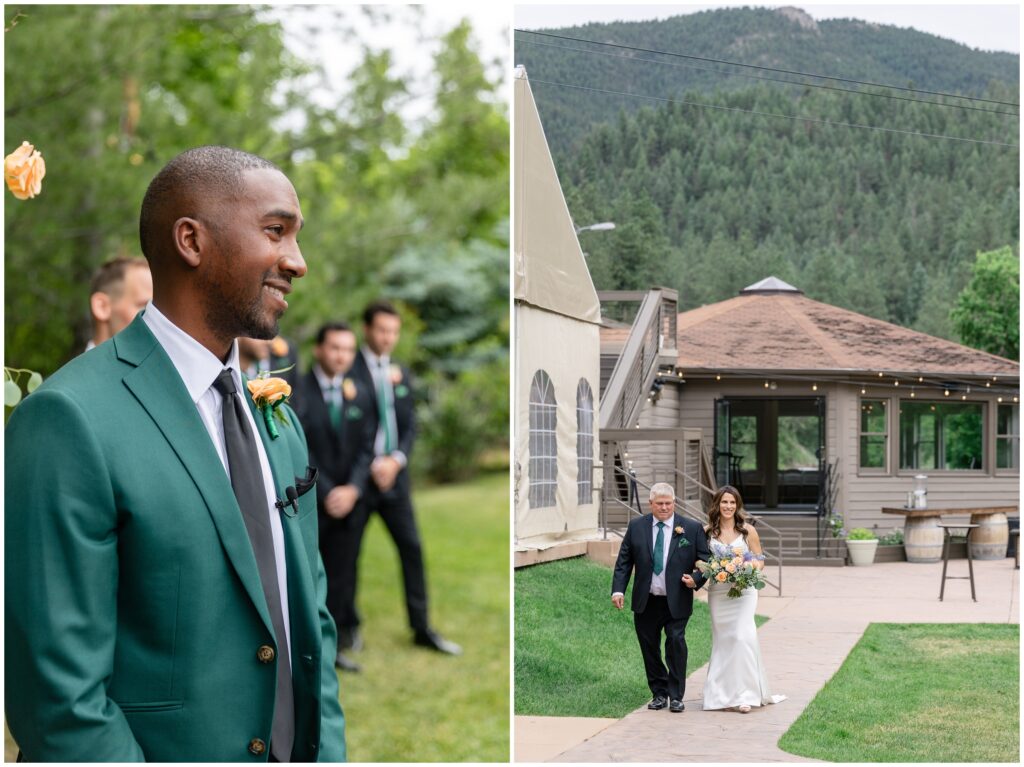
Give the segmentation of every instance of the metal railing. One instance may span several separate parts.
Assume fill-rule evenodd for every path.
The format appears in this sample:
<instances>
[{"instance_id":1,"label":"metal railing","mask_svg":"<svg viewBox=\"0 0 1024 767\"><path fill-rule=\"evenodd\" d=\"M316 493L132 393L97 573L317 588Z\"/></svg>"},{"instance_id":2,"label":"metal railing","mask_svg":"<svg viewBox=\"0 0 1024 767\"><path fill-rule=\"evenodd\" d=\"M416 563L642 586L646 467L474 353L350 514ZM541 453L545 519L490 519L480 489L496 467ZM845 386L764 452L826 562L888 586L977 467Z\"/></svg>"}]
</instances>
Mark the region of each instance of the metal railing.
<instances>
[{"instance_id":1,"label":"metal railing","mask_svg":"<svg viewBox=\"0 0 1024 767\"><path fill-rule=\"evenodd\" d=\"M644 297L626 342L602 394L600 412L600 428L628 428L634 425L646 400L645 393L651 385L658 371L660 355L666 350L675 349L677 293L667 289L650 290Z\"/></svg>"}]
</instances>

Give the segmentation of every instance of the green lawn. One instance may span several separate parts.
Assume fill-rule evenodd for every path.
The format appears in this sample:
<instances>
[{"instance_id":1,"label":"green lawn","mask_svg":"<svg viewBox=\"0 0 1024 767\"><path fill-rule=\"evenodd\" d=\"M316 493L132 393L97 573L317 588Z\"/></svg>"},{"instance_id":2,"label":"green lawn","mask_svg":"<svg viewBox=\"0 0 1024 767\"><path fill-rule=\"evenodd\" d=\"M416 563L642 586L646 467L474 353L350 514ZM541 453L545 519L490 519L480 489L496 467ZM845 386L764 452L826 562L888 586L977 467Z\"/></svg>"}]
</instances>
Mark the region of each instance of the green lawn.
<instances>
[{"instance_id":1,"label":"green lawn","mask_svg":"<svg viewBox=\"0 0 1024 767\"><path fill-rule=\"evenodd\" d=\"M780 748L794 754L832 762L1019 762L1019 626L1000 624L871 624L843 664L778 743Z\"/></svg>"},{"instance_id":2,"label":"green lawn","mask_svg":"<svg viewBox=\"0 0 1024 767\"><path fill-rule=\"evenodd\" d=\"M626 594L626 608L619 612L610 603L612 570L589 560L577 558L517 569L515 577L515 714L621 718L651 698L628 604L630 593ZM694 612L687 627L688 673L707 663L710 653L710 624L707 605L695 599ZM758 626L767 619L757 615Z\"/></svg>"},{"instance_id":3,"label":"green lawn","mask_svg":"<svg viewBox=\"0 0 1024 767\"><path fill-rule=\"evenodd\" d=\"M376 515L367 531L360 563L360 593L357 599L364 618L365 649L356 656L364 668L361 674L340 674L341 698L348 725L348 760L364 762L494 761L505 762L510 759L509 702L509 540L508 471L463 484L422 489L415 494L417 517L425 550L432 622L447 637L463 645L464 655L455 658L413 646L407 624L399 563L387 531ZM6 732L5 761L12 761L18 751Z\"/></svg>"},{"instance_id":4,"label":"green lawn","mask_svg":"<svg viewBox=\"0 0 1024 767\"><path fill-rule=\"evenodd\" d=\"M509 760L509 581L510 561L507 471L463 484L420 489L415 495L417 518L425 551L432 623L444 636L462 645L465 653L456 658L413 646L405 612L400 566L389 534L376 514L366 532L360 562L358 606L363 617L364 650L353 656L364 666L361 674L341 673L341 700L348 724L348 760L361 762L504 761Z\"/></svg>"}]
</instances>

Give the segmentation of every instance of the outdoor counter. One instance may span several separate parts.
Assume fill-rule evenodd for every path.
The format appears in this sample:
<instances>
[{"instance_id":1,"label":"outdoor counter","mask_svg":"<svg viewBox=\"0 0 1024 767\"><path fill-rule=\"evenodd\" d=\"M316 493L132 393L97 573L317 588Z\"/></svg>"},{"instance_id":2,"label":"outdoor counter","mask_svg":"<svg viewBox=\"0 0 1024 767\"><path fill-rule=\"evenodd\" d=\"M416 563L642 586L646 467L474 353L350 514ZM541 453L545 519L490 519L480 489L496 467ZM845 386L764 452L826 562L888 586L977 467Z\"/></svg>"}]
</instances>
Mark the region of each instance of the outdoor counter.
<instances>
[{"instance_id":1,"label":"outdoor counter","mask_svg":"<svg viewBox=\"0 0 1024 767\"><path fill-rule=\"evenodd\" d=\"M943 532L938 525L942 515L970 515L970 522L980 527L970 532L968 545L972 559L987 560L1001 559L1005 557L1009 538L1007 514L1019 511L1017 506L972 507L936 507L921 509L912 509L900 507L882 507L882 513L905 515L904 544L908 562L931 563L940 561L942 556Z\"/></svg>"}]
</instances>

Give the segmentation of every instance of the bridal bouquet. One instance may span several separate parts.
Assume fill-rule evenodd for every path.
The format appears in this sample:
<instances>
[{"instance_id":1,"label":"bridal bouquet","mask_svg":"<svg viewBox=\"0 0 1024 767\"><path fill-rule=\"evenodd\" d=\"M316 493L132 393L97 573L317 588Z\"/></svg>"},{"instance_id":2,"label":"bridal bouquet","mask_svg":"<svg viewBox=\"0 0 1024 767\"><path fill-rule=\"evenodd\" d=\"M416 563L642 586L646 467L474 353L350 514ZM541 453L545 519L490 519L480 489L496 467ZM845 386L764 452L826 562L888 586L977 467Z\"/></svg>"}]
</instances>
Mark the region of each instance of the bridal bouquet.
<instances>
[{"instance_id":1,"label":"bridal bouquet","mask_svg":"<svg viewBox=\"0 0 1024 767\"><path fill-rule=\"evenodd\" d=\"M760 567L754 563L763 561L764 557L738 547L728 547L715 542L710 542L711 558L709 562L697 561L696 566L708 579L720 583L732 584L728 592L728 597L739 598L745 589L752 587L759 590L766 586Z\"/></svg>"}]
</instances>

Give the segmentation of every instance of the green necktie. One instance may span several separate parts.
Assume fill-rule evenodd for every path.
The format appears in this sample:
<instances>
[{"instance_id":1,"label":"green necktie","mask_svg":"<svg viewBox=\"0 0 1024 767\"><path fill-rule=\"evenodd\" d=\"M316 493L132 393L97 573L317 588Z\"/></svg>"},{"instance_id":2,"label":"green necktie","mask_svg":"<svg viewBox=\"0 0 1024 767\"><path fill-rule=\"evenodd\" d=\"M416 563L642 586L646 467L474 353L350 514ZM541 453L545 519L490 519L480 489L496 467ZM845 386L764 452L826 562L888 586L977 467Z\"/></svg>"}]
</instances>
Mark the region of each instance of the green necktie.
<instances>
[{"instance_id":1,"label":"green necktie","mask_svg":"<svg viewBox=\"0 0 1024 767\"><path fill-rule=\"evenodd\" d=\"M330 400L328 404L329 415L332 426L336 431L340 431L342 415L340 401L340 388L333 384L330 388Z\"/></svg>"},{"instance_id":2,"label":"green necktie","mask_svg":"<svg viewBox=\"0 0 1024 767\"><path fill-rule=\"evenodd\" d=\"M384 432L384 454L389 456L392 450L391 430L387 410L387 370L384 365L383 361L379 361L378 389L379 419Z\"/></svg>"},{"instance_id":3,"label":"green necktie","mask_svg":"<svg viewBox=\"0 0 1024 767\"><path fill-rule=\"evenodd\" d=\"M659 521L656 525L658 529L657 535L654 547L654 556L653 570L656 575L660 575L663 570L664 564L664 530L665 524Z\"/></svg>"}]
</instances>

